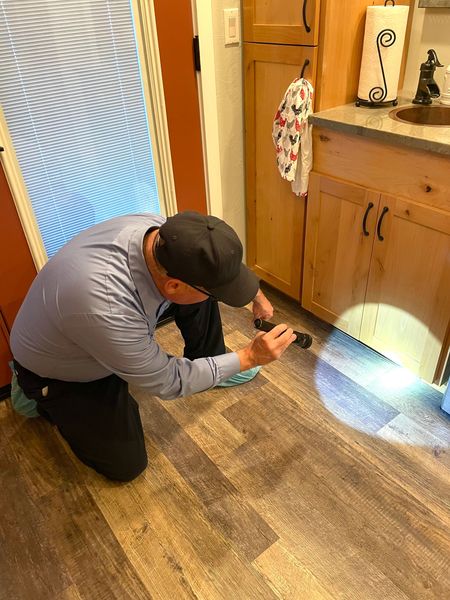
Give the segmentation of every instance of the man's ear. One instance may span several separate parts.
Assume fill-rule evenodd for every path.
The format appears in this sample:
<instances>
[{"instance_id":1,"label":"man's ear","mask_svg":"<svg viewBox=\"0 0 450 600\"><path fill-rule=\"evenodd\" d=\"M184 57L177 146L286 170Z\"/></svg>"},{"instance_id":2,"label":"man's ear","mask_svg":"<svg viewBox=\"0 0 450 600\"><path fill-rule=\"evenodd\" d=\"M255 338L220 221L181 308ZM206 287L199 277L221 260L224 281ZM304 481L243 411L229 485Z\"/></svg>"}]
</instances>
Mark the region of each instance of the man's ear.
<instances>
[{"instance_id":1,"label":"man's ear","mask_svg":"<svg viewBox=\"0 0 450 600\"><path fill-rule=\"evenodd\" d=\"M164 283L164 291L168 297L172 297L181 291L186 287L185 283L177 279L173 278L168 278Z\"/></svg>"}]
</instances>

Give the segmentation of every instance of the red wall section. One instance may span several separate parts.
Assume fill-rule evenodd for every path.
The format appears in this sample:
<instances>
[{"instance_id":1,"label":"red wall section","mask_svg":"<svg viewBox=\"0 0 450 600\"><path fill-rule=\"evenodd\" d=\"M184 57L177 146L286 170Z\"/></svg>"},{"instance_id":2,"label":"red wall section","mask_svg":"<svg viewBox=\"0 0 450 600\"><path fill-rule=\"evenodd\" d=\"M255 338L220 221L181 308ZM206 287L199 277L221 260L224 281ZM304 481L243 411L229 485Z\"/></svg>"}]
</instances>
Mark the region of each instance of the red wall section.
<instances>
[{"instance_id":1,"label":"red wall section","mask_svg":"<svg viewBox=\"0 0 450 600\"><path fill-rule=\"evenodd\" d=\"M36 274L36 270L31 255L3 170L0 166L0 388L10 383L10 371L6 362L11 358L8 345L8 335L17 312Z\"/></svg>"}]
</instances>

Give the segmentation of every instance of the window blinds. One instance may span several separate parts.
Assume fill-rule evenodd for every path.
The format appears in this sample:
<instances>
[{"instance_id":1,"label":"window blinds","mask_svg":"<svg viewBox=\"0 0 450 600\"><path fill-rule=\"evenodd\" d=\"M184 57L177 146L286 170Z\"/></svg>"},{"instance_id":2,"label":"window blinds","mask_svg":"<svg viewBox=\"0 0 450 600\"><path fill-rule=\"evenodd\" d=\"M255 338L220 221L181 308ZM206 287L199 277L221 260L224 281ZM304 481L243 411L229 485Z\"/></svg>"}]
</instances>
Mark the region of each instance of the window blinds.
<instances>
[{"instance_id":1,"label":"window blinds","mask_svg":"<svg viewBox=\"0 0 450 600\"><path fill-rule=\"evenodd\" d=\"M143 96L131 9L129 0L0 0L0 99L19 163L48 256L52 256L64 243L86 227L114 216L136 212L160 212L158 193Z\"/></svg>"}]
</instances>

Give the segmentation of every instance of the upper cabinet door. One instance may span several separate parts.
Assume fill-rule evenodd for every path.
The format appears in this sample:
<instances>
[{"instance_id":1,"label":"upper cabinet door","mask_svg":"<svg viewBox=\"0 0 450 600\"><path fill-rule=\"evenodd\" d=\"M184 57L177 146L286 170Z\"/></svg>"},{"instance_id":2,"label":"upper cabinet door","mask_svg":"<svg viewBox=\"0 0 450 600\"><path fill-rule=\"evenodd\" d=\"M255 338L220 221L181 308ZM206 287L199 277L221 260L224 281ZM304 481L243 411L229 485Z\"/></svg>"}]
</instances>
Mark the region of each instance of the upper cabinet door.
<instances>
[{"instance_id":1,"label":"upper cabinet door","mask_svg":"<svg viewBox=\"0 0 450 600\"><path fill-rule=\"evenodd\" d=\"M319 11L320 0L243 0L244 28L244 41L249 42L300 45L318 45Z\"/></svg>"}]
</instances>

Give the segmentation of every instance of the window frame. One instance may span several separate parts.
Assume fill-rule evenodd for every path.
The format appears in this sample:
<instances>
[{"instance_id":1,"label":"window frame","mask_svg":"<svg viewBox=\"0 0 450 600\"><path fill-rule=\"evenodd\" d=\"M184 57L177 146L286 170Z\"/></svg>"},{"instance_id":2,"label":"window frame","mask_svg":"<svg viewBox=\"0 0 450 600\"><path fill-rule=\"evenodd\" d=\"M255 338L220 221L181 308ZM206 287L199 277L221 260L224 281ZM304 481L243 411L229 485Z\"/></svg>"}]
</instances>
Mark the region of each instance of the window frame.
<instances>
[{"instance_id":1,"label":"window frame","mask_svg":"<svg viewBox=\"0 0 450 600\"><path fill-rule=\"evenodd\" d=\"M177 207L165 101L153 0L130 0L141 74L144 100L150 135L155 173L159 192L161 212L167 217L177 213ZM29 196L19 165L3 111L0 105L0 144L4 149L0 154L0 158L11 193L36 269L41 270L48 260L48 258Z\"/></svg>"}]
</instances>

